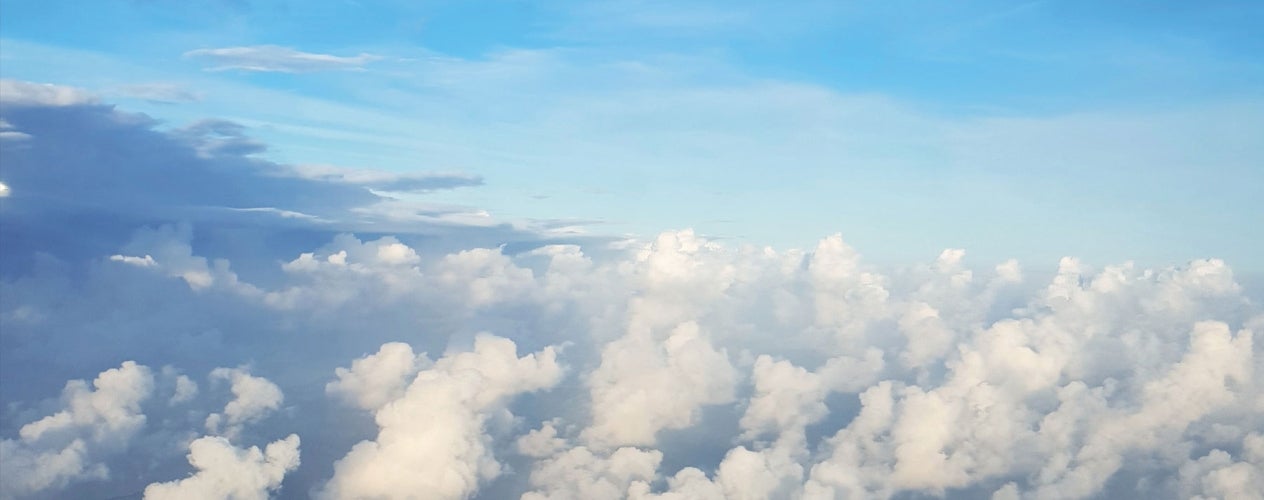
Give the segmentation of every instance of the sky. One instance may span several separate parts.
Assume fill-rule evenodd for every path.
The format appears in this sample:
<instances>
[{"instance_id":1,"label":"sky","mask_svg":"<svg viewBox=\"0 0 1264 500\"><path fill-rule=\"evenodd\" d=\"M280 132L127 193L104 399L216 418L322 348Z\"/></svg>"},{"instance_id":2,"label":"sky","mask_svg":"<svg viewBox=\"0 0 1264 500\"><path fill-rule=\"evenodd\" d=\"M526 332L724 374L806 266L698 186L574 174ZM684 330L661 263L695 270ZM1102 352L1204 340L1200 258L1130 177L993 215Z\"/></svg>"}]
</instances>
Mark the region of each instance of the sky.
<instances>
[{"instance_id":1,"label":"sky","mask_svg":"<svg viewBox=\"0 0 1264 500\"><path fill-rule=\"evenodd\" d=\"M5 77L83 87L174 127L207 117L233 120L270 146L264 156L279 162L387 170L459 172L483 177L485 186L430 195L432 202L476 207L501 220L573 219L602 234L645 235L667 228L691 228L710 236L784 248L807 246L822 234L840 232L892 263L935 255L943 245L965 247L989 259L1036 258L1051 265L1066 254L1104 263L1131 259L1153 265L1215 255L1251 272L1264 272L1259 222L1264 215L1254 197L1264 159L1259 26L1264 14L1255 2L1164 3L1140 2L967 2L946 6L914 2L695 3L691 2L192 2L5 2L2 24Z\"/></svg>"},{"instance_id":2,"label":"sky","mask_svg":"<svg viewBox=\"0 0 1264 500\"><path fill-rule=\"evenodd\" d=\"M1264 291L1264 7L1260 2L891 2L521 1L0 0L0 498L481 499L1258 498L1264 487Z\"/></svg>"}]
</instances>

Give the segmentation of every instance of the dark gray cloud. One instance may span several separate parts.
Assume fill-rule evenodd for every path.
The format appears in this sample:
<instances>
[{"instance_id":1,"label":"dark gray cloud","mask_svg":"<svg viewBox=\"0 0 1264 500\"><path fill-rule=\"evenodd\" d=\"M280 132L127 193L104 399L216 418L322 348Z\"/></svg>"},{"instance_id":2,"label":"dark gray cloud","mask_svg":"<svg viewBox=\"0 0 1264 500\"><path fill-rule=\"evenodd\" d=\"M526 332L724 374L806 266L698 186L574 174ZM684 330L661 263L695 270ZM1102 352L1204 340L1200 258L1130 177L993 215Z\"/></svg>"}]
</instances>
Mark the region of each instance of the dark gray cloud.
<instances>
[{"instance_id":1,"label":"dark gray cloud","mask_svg":"<svg viewBox=\"0 0 1264 500\"><path fill-rule=\"evenodd\" d=\"M251 155L266 151L266 146L246 136L241 125L220 120L207 120L169 133L154 129L158 123L146 116L122 112L105 105L39 106L8 104L1 110L6 121L30 138L20 144L4 144L4 180L13 192L5 213L85 211L134 214L138 216L207 217L199 214L205 207L269 207L316 215L344 214L349 208L371 204L382 199L359 186L274 175L284 167Z\"/></svg>"},{"instance_id":2,"label":"dark gray cloud","mask_svg":"<svg viewBox=\"0 0 1264 500\"><path fill-rule=\"evenodd\" d=\"M574 240L582 235L543 236L538 230L520 228L479 215L475 225L466 222L478 209L396 200L385 193L420 193L482 185L482 177L462 172L391 172L327 166L282 165L263 158L267 145L249 136L247 127L227 120L208 119L169 130L158 129L159 123L145 115L125 112L74 89L8 81L0 114L6 139L0 141L0 180L7 188L0 219L6 243L0 250L0 272L9 275L27 265L36 252L51 253L75 262L117 250L137 227L183 221L197 225L197 248L228 259L259 251L275 260L329 239L335 233L397 234L417 246L437 235L465 234L473 241L494 246L511 242L529 249L549 241ZM241 259L247 272L268 272L251 265L259 259Z\"/></svg>"}]
</instances>

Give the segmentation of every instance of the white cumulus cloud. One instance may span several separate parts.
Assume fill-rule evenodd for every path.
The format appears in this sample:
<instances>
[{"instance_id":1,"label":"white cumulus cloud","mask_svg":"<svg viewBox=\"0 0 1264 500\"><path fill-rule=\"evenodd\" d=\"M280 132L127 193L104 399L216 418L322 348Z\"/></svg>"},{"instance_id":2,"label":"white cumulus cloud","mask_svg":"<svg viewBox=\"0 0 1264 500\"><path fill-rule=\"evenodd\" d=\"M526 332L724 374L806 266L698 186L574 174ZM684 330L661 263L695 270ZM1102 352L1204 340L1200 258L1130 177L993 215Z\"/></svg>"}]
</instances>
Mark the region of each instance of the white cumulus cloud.
<instances>
[{"instance_id":1,"label":"white cumulus cloud","mask_svg":"<svg viewBox=\"0 0 1264 500\"><path fill-rule=\"evenodd\" d=\"M454 353L437 360L432 367L418 373L403 394L378 409L375 414L379 430L377 439L356 444L347 455L334 464L334 475L321 491L320 497L334 499L371 498L405 499L424 495L431 498L467 499L482 483L501 474L500 464L492 454L484 427L491 413L500 409L515 395L547 388L557 383L562 373L553 348L518 357L512 340L490 336L478 336L471 352ZM391 376L381 381L390 386L397 382Z\"/></svg>"},{"instance_id":2,"label":"white cumulus cloud","mask_svg":"<svg viewBox=\"0 0 1264 500\"><path fill-rule=\"evenodd\" d=\"M141 411L140 404L152 395L155 377L147 367L128 361L118 367L101 372L91 385L81 379L67 382L62 394L60 411L20 427L17 439L0 440L0 496L11 498L50 489L60 488L73 481L84 479L103 479L109 477L110 469L104 460L108 455L123 452L146 423L146 417Z\"/></svg>"},{"instance_id":3,"label":"white cumulus cloud","mask_svg":"<svg viewBox=\"0 0 1264 500\"><path fill-rule=\"evenodd\" d=\"M265 500L270 498L270 492L277 490L286 474L299 466L300 460L298 436L292 434L287 437L269 444L262 451L257 447L242 449L234 446L226 438L210 436L200 438L189 444L188 462L198 471L189 477L174 481L148 485L144 490L144 499L149 500L235 499L240 500Z\"/></svg>"},{"instance_id":4,"label":"white cumulus cloud","mask_svg":"<svg viewBox=\"0 0 1264 500\"><path fill-rule=\"evenodd\" d=\"M245 368L217 368L210 373L211 381L228 381L231 385L230 389L234 398L226 404L222 412L209 415L204 422L208 432L224 435L231 438L239 435L244 425L259 421L278 409L284 399L281 389L270 381L264 378L251 375Z\"/></svg>"}]
</instances>

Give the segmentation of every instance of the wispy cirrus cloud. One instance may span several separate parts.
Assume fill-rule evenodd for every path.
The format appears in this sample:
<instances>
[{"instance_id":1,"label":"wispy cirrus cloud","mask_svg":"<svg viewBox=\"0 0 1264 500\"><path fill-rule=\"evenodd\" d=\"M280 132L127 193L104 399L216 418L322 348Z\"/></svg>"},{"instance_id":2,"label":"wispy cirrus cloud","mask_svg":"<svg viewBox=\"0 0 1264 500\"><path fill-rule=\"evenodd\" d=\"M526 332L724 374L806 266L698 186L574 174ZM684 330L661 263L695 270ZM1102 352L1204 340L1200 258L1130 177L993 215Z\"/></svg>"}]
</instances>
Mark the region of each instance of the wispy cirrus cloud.
<instances>
[{"instance_id":1,"label":"wispy cirrus cloud","mask_svg":"<svg viewBox=\"0 0 1264 500\"><path fill-rule=\"evenodd\" d=\"M445 189L479 186L484 183L482 176L457 172L411 172L407 173L365 169L354 169L329 165L296 165L290 167L281 175L346 184L362 186L379 191L400 192L426 192Z\"/></svg>"},{"instance_id":2,"label":"wispy cirrus cloud","mask_svg":"<svg viewBox=\"0 0 1264 500\"><path fill-rule=\"evenodd\" d=\"M301 73L321 71L352 70L362 69L368 63L381 59L378 55L362 53L353 56L339 56L328 54L305 52L287 47L271 45L256 45L192 50L184 53L184 57L205 61L211 64L207 69L211 71L235 70L265 72Z\"/></svg>"},{"instance_id":3,"label":"wispy cirrus cloud","mask_svg":"<svg viewBox=\"0 0 1264 500\"><path fill-rule=\"evenodd\" d=\"M157 83L144 83L124 85L113 89L112 93L126 97L140 99L155 103L170 104L196 102L202 100L202 95L181 85L170 83L155 82Z\"/></svg>"}]
</instances>

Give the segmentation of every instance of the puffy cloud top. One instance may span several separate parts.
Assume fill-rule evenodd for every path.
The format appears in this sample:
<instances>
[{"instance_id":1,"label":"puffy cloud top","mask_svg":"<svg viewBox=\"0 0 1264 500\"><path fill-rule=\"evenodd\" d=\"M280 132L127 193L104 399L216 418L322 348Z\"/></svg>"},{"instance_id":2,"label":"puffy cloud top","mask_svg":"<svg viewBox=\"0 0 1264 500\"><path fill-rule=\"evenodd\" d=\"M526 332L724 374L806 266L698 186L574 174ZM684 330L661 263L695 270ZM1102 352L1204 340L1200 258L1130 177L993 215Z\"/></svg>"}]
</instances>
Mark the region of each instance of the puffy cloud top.
<instances>
[{"instance_id":1,"label":"puffy cloud top","mask_svg":"<svg viewBox=\"0 0 1264 500\"><path fill-rule=\"evenodd\" d=\"M406 499L423 495L432 498L466 499L478 489L480 483L501 474L500 465L490 453L490 437L485 434L484 422L513 395L550 387L560 379L561 371L552 348L518 358L514 342L500 337L478 336L471 352L454 353L437 360L433 367L419 372L403 393L376 409L376 421L380 429L376 440L360 442L344 457L335 463L333 476L321 491L320 497L334 499L373 498ZM385 391L397 391L397 373L352 387L345 383L334 386L340 391L362 391L360 399L372 402ZM367 371L389 362L384 356L407 354L411 362L411 352L394 346L385 346L379 354L358 361L353 370ZM343 381L353 372L341 371ZM374 387L375 381L386 387Z\"/></svg>"},{"instance_id":2,"label":"puffy cloud top","mask_svg":"<svg viewBox=\"0 0 1264 500\"><path fill-rule=\"evenodd\" d=\"M148 500L221 499L264 500L270 497L269 492L279 487L285 474L299 466L299 438L292 434L284 439L271 443L262 452L256 446L245 450L234 447L227 439L220 437L203 437L190 443L189 462L197 471L194 475L177 481L151 484L144 489L144 498Z\"/></svg>"}]
</instances>

